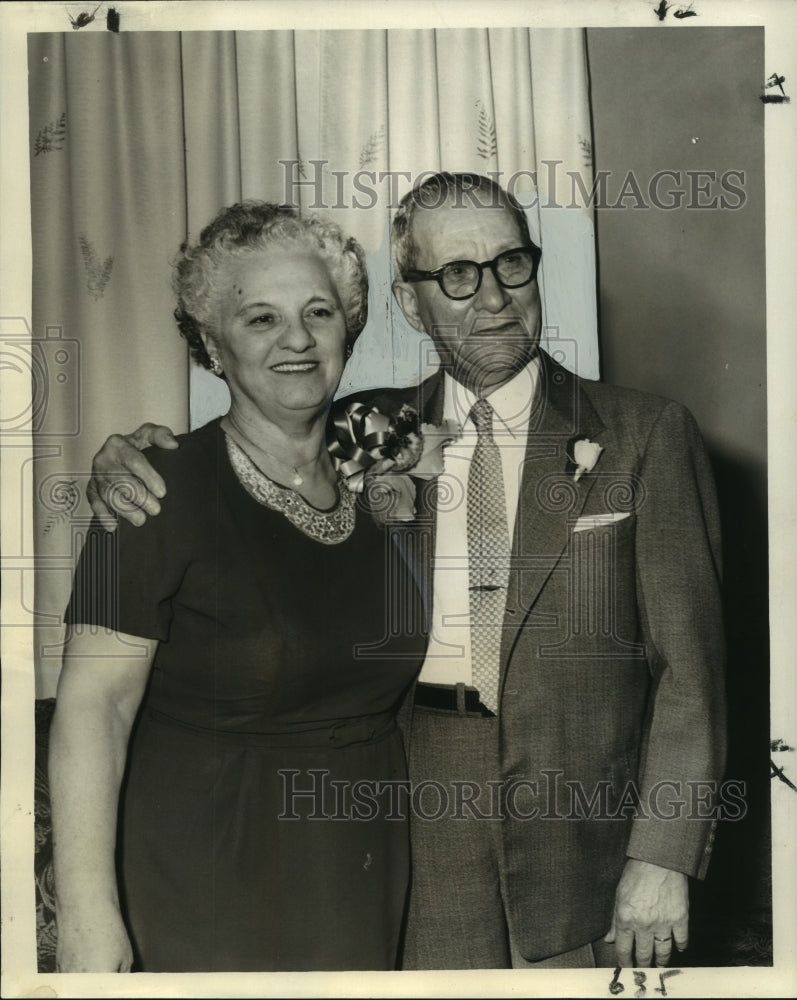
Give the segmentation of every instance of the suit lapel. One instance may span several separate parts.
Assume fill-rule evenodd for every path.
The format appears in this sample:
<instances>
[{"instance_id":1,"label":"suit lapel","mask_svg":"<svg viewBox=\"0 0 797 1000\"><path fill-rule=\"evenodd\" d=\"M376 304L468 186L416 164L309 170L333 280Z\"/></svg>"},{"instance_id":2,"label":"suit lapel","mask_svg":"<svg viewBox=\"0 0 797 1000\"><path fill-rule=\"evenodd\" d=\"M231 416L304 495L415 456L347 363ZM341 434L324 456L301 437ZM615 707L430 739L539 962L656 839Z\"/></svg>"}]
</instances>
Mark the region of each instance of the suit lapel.
<instances>
[{"instance_id":1,"label":"suit lapel","mask_svg":"<svg viewBox=\"0 0 797 1000\"><path fill-rule=\"evenodd\" d=\"M411 477L416 488L416 518L411 522L393 525L389 528L393 541L407 564L422 595L428 624L431 628L432 596L432 568L435 549L436 531L436 482L430 479ZM417 387L417 401L413 401L424 422L440 425L443 418L444 392L444 378L441 370Z\"/></svg>"},{"instance_id":2,"label":"suit lapel","mask_svg":"<svg viewBox=\"0 0 797 1000\"><path fill-rule=\"evenodd\" d=\"M502 637L501 664L506 665L520 629L533 611L533 605L567 545L572 523L580 514L594 483L594 477L585 473L576 484L571 472L565 472L572 438L580 434L597 441L604 427L576 377L541 351L540 382L537 404L531 414L513 541L513 568L507 600L507 611Z\"/></svg>"},{"instance_id":3,"label":"suit lapel","mask_svg":"<svg viewBox=\"0 0 797 1000\"><path fill-rule=\"evenodd\" d=\"M419 400L420 406L419 411L424 422L438 425L442 423L444 404L444 376L441 370L425 381L419 388L420 396Z\"/></svg>"},{"instance_id":4,"label":"suit lapel","mask_svg":"<svg viewBox=\"0 0 797 1000\"><path fill-rule=\"evenodd\" d=\"M565 472L572 438L581 435L597 441L605 428L581 386L579 379L541 350L540 380L536 404L531 415L513 539L513 564L502 641L501 664L506 665L520 629L533 611L533 605L567 545L572 523L581 514L596 477L586 474L575 483L572 472ZM433 480L415 479L417 516L414 521L390 528L393 538L421 590L427 615L431 614L432 592L432 568L436 536L436 485ZM444 381L441 371L417 387L417 405L425 422L439 424L443 419Z\"/></svg>"}]
</instances>

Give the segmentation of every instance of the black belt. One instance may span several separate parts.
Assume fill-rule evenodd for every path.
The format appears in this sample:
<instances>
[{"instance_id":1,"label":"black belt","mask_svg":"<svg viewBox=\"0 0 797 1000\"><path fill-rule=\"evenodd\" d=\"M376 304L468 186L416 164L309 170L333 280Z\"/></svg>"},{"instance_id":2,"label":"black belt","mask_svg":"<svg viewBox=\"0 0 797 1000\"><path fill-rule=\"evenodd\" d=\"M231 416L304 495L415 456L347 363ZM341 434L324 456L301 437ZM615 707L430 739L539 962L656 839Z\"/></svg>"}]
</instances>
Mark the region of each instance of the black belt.
<instances>
[{"instance_id":1,"label":"black belt","mask_svg":"<svg viewBox=\"0 0 797 1000\"><path fill-rule=\"evenodd\" d=\"M461 684L457 685L431 684L418 682L416 686L415 693L415 704L423 707L454 712L460 712L463 705L465 711L479 714L493 718L495 714L480 701L478 689Z\"/></svg>"},{"instance_id":2,"label":"black belt","mask_svg":"<svg viewBox=\"0 0 797 1000\"><path fill-rule=\"evenodd\" d=\"M199 738L212 740L217 743L228 743L247 746L254 749L266 749L288 747L331 747L338 749L357 743L377 742L396 729L395 713L387 712L330 723L317 724L313 727L301 730L291 729L274 732L245 732L203 728L176 719L149 706L148 714L154 722L176 728Z\"/></svg>"}]
</instances>

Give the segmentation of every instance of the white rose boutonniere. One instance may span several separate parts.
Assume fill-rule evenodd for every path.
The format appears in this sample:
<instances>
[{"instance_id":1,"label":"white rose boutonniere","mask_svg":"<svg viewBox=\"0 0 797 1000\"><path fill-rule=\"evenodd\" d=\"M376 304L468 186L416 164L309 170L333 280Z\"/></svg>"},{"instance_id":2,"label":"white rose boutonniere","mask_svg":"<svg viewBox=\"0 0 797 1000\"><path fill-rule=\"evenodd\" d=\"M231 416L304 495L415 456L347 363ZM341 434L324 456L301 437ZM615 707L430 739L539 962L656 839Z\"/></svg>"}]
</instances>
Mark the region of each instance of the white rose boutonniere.
<instances>
[{"instance_id":1,"label":"white rose boutonniere","mask_svg":"<svg viewBox=\"0 0 797 1000\"><path fill-rule=\"evenodd\" d=\"M578 482L582 475L590 472L594 469L603 450L603 446L582 435L570 439L567 448L567 464L565 472L573 475L574 482Z\"/></svg>"}]
</instances>

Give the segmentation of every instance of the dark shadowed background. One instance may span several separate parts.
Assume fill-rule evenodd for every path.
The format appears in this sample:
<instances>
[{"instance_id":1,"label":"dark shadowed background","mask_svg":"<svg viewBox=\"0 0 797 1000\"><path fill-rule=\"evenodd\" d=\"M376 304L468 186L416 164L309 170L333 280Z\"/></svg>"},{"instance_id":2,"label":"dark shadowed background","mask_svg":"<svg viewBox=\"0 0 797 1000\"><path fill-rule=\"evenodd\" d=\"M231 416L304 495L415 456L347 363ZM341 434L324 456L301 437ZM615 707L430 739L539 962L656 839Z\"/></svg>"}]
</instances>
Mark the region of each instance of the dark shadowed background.
<instances>
[{"instance_id":1,"label":"dark shadowed background","mask_svg":"<svg viewBox=\"0 0 797 1000\"><path fill-rule=\"evenodd\" d=\"M724 534L725 594L728 648L729 750L726 777L745 781L748 812L740 822L721 824L707 880L693 888L692 946L683 963L698 965L751 965L771 962L771 929L768 599L764 115L764 31L760 28L661 30L654 28L588 30L595 169L609 171L607 204L596 209L601 364L603 380L676 398L693 412L706 440L716 475ZM680 185L670 176L659 183L662 203L675 200L667 192L685 190L682 207L641 209L631 184L624 209L607 207L617 201L628 171L635 173L647 202L649 180L663 170L680 171ZM727 171L744 172L743 186L735 173L725 183L744 190L744 199L722 188L720 179ZM716 183L707 175L691 178L685 171L715 171ZM692 183L703 189L692 198Z\"/></svg>"}]
</instances>

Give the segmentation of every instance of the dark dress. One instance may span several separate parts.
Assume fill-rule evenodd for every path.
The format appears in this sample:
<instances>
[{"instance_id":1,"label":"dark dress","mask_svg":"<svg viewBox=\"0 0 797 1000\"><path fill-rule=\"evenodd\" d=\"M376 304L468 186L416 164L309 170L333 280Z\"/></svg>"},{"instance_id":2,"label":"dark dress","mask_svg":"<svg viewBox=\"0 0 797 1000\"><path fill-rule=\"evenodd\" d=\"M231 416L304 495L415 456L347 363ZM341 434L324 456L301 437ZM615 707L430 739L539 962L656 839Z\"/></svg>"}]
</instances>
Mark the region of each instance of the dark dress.
<instances>
[{"instance_id":1,"label":"dark dress","mask_svg":"<svg viewBox=\"0 0 797 1000\"><path fill-rule=\"evenodd\" d=\"M116 533L90 532L78 569L67 619L160 640L144 700L132 735L120 811L119 870L123 906L140 971L394 969L408 878L405 759L394 712L422 662L424 643L414 587L399 555L391 554L387 536L359 509L353 534L339 544L322 544L249 495L232 469L218 420L181 439L180 450L147 452L169 487L160 515L135 529L122 520ZM390 613L389 594L402 593L400 615Z\"/></svg>"}]
</instances>

